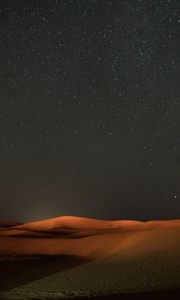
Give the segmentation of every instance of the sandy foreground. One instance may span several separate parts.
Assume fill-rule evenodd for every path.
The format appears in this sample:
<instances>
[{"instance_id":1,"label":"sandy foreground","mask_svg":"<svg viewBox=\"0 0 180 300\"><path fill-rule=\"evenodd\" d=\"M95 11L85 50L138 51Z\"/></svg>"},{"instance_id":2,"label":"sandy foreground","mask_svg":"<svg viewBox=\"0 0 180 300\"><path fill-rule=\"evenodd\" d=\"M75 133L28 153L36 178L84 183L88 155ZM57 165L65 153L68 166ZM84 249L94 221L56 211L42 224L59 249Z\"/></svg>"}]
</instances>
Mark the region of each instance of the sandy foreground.
<instances>
[{"instance_id":1,"label":"sandy foreground","mask_svg":"<svg viewBox=\"0 0 180 300\"><path fill-rule=\"evenodd\" d=\"M0 230L0 299L46 299L57 300L63 298L82 298L127 299L158 299L162 294L164 299L178 299L180 295L179 291L180 287L180 220L140 222L136 221L107 221L75 217L61 217L53 219L14 226L14 223L6 229L5 222Z\"/></svg>"}]
</instances>

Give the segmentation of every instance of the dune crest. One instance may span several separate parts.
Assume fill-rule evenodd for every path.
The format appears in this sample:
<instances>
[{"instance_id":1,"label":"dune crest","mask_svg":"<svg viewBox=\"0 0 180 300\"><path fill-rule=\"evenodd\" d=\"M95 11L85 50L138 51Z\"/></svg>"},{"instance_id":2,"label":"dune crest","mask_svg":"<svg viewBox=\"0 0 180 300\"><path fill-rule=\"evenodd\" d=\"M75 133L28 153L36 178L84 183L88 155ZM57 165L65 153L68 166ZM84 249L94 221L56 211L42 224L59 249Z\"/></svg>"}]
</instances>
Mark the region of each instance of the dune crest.
<instances>
[{"instance_id":1,"label":"dune crest","mask_svg":"<svg viewBox=\"0 0 180 300\"><path fill-rule=\"evenodd\" d=\"M63 229L100 229L133 229L131 230L158 228L167 228L180 227L180 220L176 220L148 221L144 222L133 220L104 220L88 218L81 217L75 216L62 216L45 220L28 223L16 226L16 229L21 230L44 231Z\"/></svg>"}]
</instances>

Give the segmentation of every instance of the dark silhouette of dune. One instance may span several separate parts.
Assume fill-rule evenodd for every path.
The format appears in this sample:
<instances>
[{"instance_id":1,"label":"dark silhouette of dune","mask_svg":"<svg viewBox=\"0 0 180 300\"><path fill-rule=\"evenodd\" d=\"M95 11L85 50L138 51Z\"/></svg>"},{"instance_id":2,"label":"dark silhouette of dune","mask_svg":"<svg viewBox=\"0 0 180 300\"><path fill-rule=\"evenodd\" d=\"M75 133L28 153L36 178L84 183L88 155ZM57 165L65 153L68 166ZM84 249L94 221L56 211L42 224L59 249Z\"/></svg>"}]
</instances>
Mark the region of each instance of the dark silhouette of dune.
<instances>
[{"instance_id":1,"label":"dark silhouette of dune","mask_svg":"<svg viewBox=\"0 0 180 300\"><path fill-rule=\"evenodd\" d=\"M14 227L20 225L21 225L23 224L19 222L9 221L0 221L0 229L3 228L7 228Z\"/></svg>"}]
</instances>

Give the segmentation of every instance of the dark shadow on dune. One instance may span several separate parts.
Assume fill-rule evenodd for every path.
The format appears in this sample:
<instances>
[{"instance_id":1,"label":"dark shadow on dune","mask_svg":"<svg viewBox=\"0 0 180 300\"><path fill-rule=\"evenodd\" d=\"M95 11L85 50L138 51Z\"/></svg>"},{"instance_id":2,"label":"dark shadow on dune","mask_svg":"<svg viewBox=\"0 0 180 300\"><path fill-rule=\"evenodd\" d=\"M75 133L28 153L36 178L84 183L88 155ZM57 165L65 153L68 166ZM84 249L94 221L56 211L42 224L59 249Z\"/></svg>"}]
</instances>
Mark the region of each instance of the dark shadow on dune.
<instances>
[{"instance_id":1,"label":"dark shadow on dune","mask_svg":"<svg viewBox=\"0 0 180 300\"><path fill-rule=\"evenodd\" d=\"M0 296L3 291L7 291L20 285L26 284L32 281L40 279L58 272L64 271L82 264L84 264L90 261L90 259L71 255L51 256L41 255L43 256L36 256L15 258L10 260L0 262Z\"/></svg>"},{"instance_id":2,"label":"dark shadow on dune","mask_svg":"<svg viewBox=\"0 0 180 300\"><path fill-rule=\"evenodd\" d=\"M50 239L61 238L66 239L64 238L73 239L81 239L85 237L101 235L105 235L115 233L119 234L120 233L125 235L130 234L132 234L140 230L134 230L130 231L125 229L100 229L96 230L92 229L79 230L75 229L71 229L51 230L38 231L28 230L30 229L20 232L22 233L18 232L17 234L13 232L14 230L15 232L16 228L13 228L13 230L12 229L8 230L5 230L10 233L12 230L12 235L8 233L7 236L4 232L2 236L16 238L14 237L23 238L30 238L28 239L34 238L32 239L37 238L37 239L42 238L46 238Z\"/></svg>"}]
</instances>

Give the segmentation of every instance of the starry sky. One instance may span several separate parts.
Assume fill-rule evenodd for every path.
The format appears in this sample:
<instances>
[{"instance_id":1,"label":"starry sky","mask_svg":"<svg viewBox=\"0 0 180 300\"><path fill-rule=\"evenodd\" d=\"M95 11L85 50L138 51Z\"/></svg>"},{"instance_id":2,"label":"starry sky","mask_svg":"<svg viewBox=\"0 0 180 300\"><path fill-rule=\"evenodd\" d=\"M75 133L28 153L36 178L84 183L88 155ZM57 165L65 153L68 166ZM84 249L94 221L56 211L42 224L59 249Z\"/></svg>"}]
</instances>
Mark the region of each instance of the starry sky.
<instances>
[{"instance_id":1,"label":"starry sky","mask_svg":"<svg viewBox=\"0 0 180 300\"><path fill-rule=\"evenodd\" d=\"M180 70L180 0L5 0L0 0L0 219L27 221L63 215L75 215L91 217L115 219L137 219L141 220L156 219L180 218L180 90L179 86Z\"/></svg>"}]
</instances>

